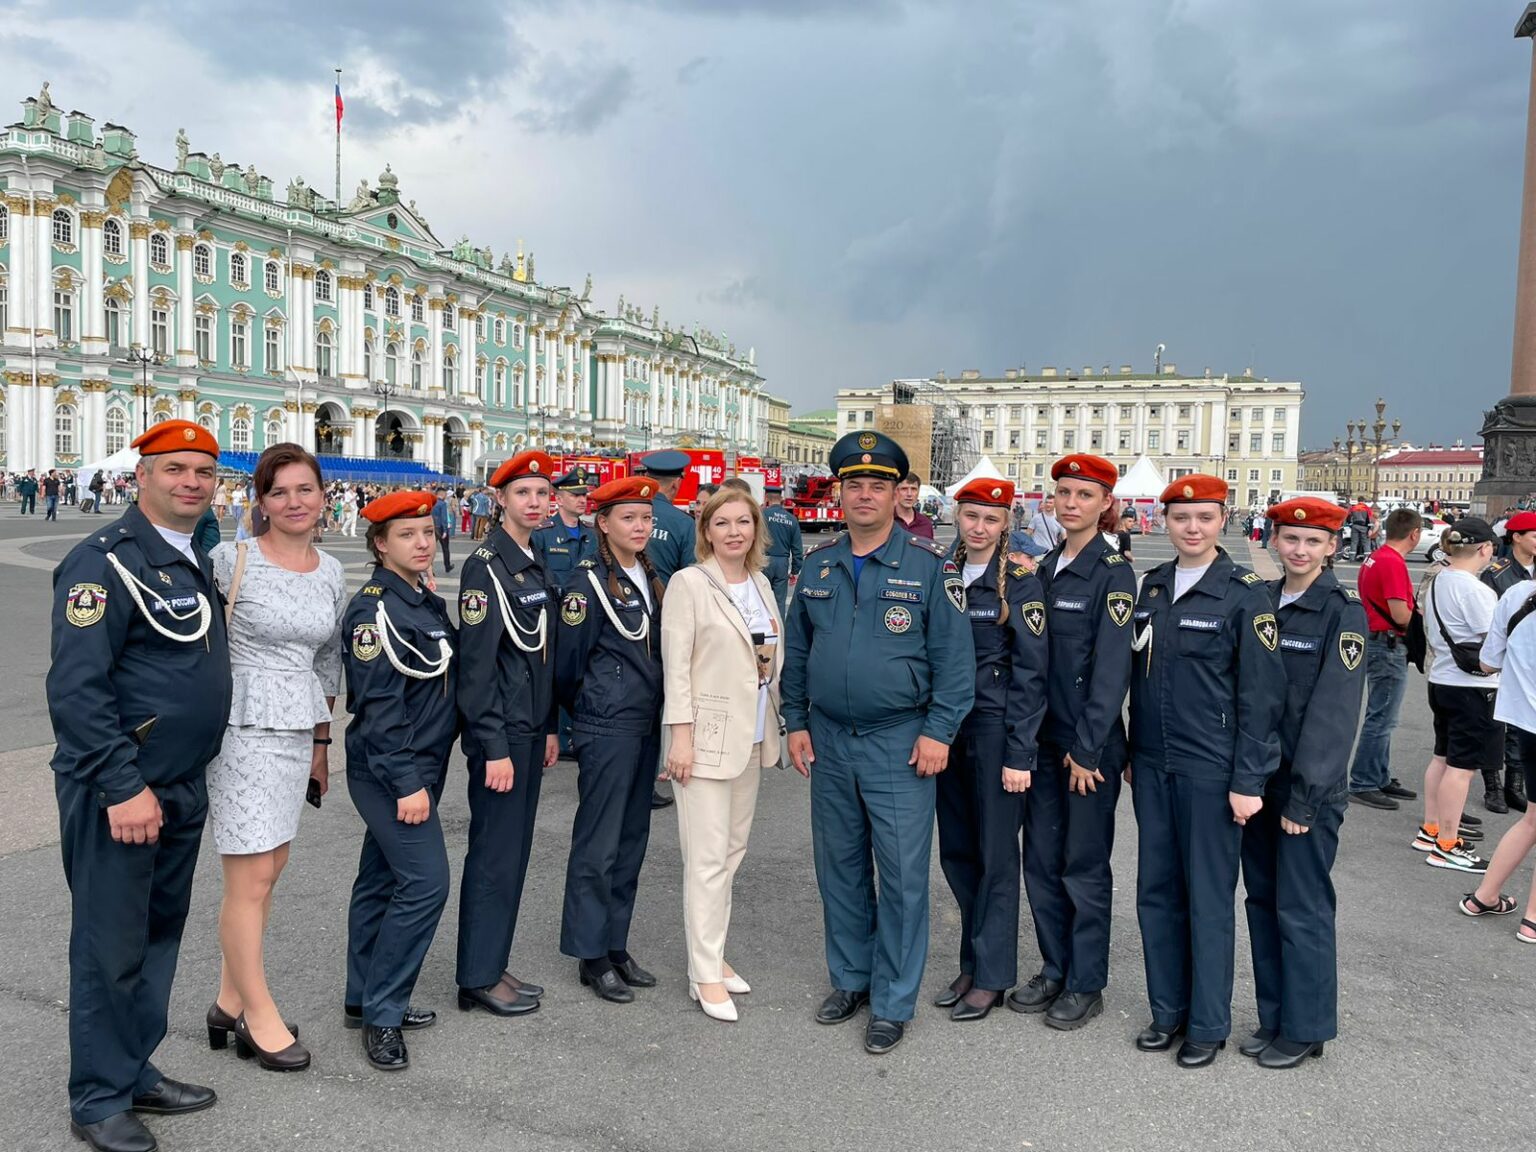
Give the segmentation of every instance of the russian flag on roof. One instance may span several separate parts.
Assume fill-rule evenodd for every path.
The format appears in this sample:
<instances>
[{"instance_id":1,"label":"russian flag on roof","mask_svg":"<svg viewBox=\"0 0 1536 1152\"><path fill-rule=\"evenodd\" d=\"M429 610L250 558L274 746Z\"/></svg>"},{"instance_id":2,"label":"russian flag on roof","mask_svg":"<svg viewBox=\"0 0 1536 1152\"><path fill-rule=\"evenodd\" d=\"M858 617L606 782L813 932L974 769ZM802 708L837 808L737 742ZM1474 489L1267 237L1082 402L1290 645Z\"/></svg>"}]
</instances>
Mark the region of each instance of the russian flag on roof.
<instances>
[{"instance_id":1,"label":"russian flag on roof","mask_svg":"<svg viewBox=\"0 0 1536 1152\"><path fill-rule=\"evenodd\" d=\"M342 121L344 110L343 99L338 80L335 86L335 112L338 129Z\"/></svg>"}]
</instances>

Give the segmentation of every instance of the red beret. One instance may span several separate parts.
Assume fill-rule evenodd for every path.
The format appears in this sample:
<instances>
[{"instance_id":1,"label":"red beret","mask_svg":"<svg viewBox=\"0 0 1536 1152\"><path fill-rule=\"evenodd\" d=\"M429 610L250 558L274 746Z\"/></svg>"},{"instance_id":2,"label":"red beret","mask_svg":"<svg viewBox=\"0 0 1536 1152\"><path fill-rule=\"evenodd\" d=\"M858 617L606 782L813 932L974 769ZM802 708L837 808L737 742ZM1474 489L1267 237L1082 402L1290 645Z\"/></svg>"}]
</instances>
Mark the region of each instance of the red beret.
<instances>
[{"instance_id":1,"label":"red beret","mask_svg":"<svg viewBox=\"0 0 1536 1152\"><path fill-rule=\"evenodd\" d=\"M995 478L975 478L962 487L956 494L954 498L957 503L972 503L1007 509L1011 506L1015 490L1013 482Z\"/></svg>"},{"instance_id":2,"label":"red beret","mask_svg":"<svg viewBox=\"0 0 1536 1152\"><path fill-rule=\"evenodd\" d=\"M1272 525L1277 529L1288 525L1318 529L1337 534L1349 511L1334 503L1313 497L1299 497L1274 505L1268 513Z\"/></svg>"},{"instance_id":3,"label":"red beret","mask_svg":"<svg viewBox=\"0 0 1536 1152\"><path fill-rule=\"evenodd\" d=\"M1064 457L1054 463L1051 470L1051 479L1056 480L1064 477L1091 481L1102 485L1112 491L1120 478L1115 465L1110 461L1102 457L1086 454L1073 454Z\"/></svg>"},{"instance_id":4,"label":"red beret","mask_svg":"<svg viewBox=\"0 0 1536 1152\"><path fill-rule=\"evenodd\" d=\"M219 449L215 437L201 426L192 422L176 419L155 424L131 442L131 447L138 449L141 456L149 456L184 451L191 451L204 453L218 459Z\"/></svg>"},{"instance_id":5,"label":"red beret","mask_svg":"<svg viewBox=\"0 0 1536 1152\"><path fill-rule=\"evenodd\" d=\"M1173 480L1162 492L1160 499L1163 504L1184 503L1225 503L1229 491L1227 483L1219 477L1206 474L1193 473Z\"/></svg>"},{"instance_id":6,"label":"red beret","mask_svg":"<svg viewBox=\"0 0 1536 1152\"><path fill-rule=\"evenodd\" d=\"M1512 533L1536 530L1536 512L1528 511L1521 511L1510 517L1505 524L1505 533Z\"/></svg>"},{"instance_id":7,"label":"red beret","mask_svg":"<svg viewBox=\"0 0 1536 1152\"><path fill-rule=\"evenodd\" d=\"M519 453L503 463L490 478L489 486L495 489L499 489L515 480L531 476L554 481L555 463L552 457L541 451L534 450Z\"/></svg>"},{"instance_id":8,"label":"red beret","mask_svg":"<svg viewBox=\"0 0 1536 1152\"><path fill-rule=\"evenodd\" d=\"M375 524L399 518L416 518L428 516L437 500L436 496L428 491L395 491L370 501L362 510L361 514L367 520Z\"/></svg>"},{"instance_id":9,"label":"red beret","mask_svg":"<svg viewBox=\"0 0 1536 1152\"><path fill-rule=\"evenodd\" d=\"M631 503L650 504L660 489L658 482L654 477L643 476L615 479L599 487L589 494L589 511L597 512L618 504Z\"/></svg>"}]
</instances>

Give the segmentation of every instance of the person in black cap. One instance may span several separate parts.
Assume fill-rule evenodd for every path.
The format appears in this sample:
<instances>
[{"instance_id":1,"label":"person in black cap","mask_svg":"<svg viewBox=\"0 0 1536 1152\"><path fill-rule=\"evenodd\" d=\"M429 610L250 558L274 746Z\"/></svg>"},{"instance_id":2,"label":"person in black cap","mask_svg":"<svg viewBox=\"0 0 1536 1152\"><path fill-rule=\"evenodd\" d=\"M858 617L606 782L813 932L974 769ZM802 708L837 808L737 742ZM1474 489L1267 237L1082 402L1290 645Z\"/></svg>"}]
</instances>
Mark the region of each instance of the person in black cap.
<instances>
[{"instance_id":1,"label":"person in black cap","mask_svg":"<svg viewBox=\"0 0 1536 1152\"><path fill-rule=\"evenodd\" d=\"M686 453L675 450L658 450L641 457L641 465L646 475L658 483L653 502L653 524L650 543L644 549L663 588L674 572L693 563L695 555L696 526L693 519L674 505L673 500L679 489L683 473L688 469L690 461ZM673 798L658 788L653 788L651 803L652 810L671 806Z\"/></svg>"},{"instance_id":2,"label":"person in black cap","mask_svg":"<svg viewBox=\"0 0 1536 1152\"><path fill-rule=\"evenodd\" d=\"M791 579L797 578L803 565L803 541L799 523L792 512L783 505L783 487L781 482L766 482L763 513L770 537L770 545L768 550L769 564L766 572L782 613L787 614Z\"/></svg>"},{"instance_id":3,"label":"person in black cap","mask_svg":"<svg viewBox=\"0 0 1536 1152\"><path fill-rule=\"evenodd\" d=\"M557 511L532 535L532 543L549 579L563 592L580 561L597 554L597 541L593 528L581 522L592 480L579 465L553 480Z\"/></svg>"}]
</instances>

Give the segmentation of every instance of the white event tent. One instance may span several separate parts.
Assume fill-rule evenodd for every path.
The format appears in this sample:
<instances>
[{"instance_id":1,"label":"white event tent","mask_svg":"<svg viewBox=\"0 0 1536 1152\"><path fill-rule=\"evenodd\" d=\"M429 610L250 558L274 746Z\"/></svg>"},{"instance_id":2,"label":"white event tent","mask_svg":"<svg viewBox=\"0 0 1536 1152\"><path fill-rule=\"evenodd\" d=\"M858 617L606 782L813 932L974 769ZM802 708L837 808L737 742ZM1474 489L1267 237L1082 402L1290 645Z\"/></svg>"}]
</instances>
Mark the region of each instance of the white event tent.
<instances>
[{"instance_id":1,"label":"white event tent","mask_svg":"<svg viewBox=\"0 0 1536 1152\"><path fill-rule=\"evenodd\" d=\"M1155 464L1145 455L1141 455L1115 486L1114 495L1119 498L1130 500L1155 500L1160 497L1166 486L1166 480Z\"/></svg>"},{"instance_id":2,"label":"white event tent","mask_svg":"<svg viewBox=\"0 0 1536 1152\"><path fill-rule=\"evenodd\" d=\"M133 471L141 456L136 448L126 447L102 460L84 465L75 470L77 477L83 478L82 487L92 478L97 471L101 471L108 478L118 473Z\"/></svg>"},{"instance_id":3,"label":"white event tent","mask_svg":"<svg viewBox=\"0 0 1536 1152\"><path fill-rule=\"evenodd\" d=\"M983 455L971 469L957 481L947 486L945 491L947 496L952 499L959 490L966 484L979 477L994 478L1002 478L1000 471L987 455Z\"/></svg>"}]
</instances>

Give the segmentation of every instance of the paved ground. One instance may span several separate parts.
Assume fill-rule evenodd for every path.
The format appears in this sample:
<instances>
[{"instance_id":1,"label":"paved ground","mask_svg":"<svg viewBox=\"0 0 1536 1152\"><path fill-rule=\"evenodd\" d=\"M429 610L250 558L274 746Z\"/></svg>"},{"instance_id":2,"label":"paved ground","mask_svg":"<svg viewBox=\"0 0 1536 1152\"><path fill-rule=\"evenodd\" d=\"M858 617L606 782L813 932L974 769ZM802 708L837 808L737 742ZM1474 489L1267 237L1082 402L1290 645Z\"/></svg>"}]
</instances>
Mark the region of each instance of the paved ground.
<instances>
[{"instance_id":1,"label":"paved ground","mask_svg":"<svg viewBox=\"0 0 1536 1152\"><path fill-rule=\"evenodd\" d=\"M564 762L549 775L513 968L549 987L542 1012L511 1023L453 1010L452 902L415 999L443 1013L438 1027L412 1037L413 1070L395 1077L373 1072L338 1019L343 979L344 909L362 827L342 788L305 819L273 913L268 965L279 1002L316 1053L310 1072L272 1075L205 1047L201 1017L216 987L217 858L204 848L161 1067L219 1089L219 1107L191 1118L149 1121L166 1149L512 1148L533 1150L906 1149L1266 1149L1297 1147L1529 1149L1536 951L1516 944L1513 921L1475 922L1455 914L1455 898L1466 886L1408 850L1416 815L1350 809L1339 864L1342 1035L1323 1059L1294 1074L1265 1073L1230 1052L1211 1069L1191 1074L1130 1046L1147 1013L1134 905L1135 826L1126 797L1121 812L1112 979L1105 1016L1080 1033L1058 1034L1007 1010L965 1027L924 1004L902 1048L880 1060L861 1052L862 1022L824 1029L810 1017L826 986L804 781L791 772L766 777L751 848L738 882L730 958L754 984L735 1027L710 1022L686 999L676 827L671 810L656 815L632 946L662 982L629 1007L606 1006L577 986L573 964L557 953L559 903L574 794L574 766ZM0 506L0 593L9 609L3 643L10 674L0 685L0 908L0 1030L9 1107L0 1111L0 1149L78 1148L65 1128L67 897L57 855L42 682L47 660L48 568L91 523L68 511L59 525L19 520L13 506ZM958 915L935 865L932 952L924 993L935 993L953 974ZM1421 778L1430 738L1422 684L1413 685L1395 750L1396 773L1412 786ZM461 757L444 808L452 856L461 857L467 817ZM1252 1027L1251 982L1240 918L1235 1028ZM357 586L362 576L360 541L335 547ZM1138 568L1171 555L1165 541L1137 541ZM1026 975L1038 962L1026 918L1019 959ZM1486 817L1495 836L1510 819ZM1513 888L1523 900L1528 870Z\"/></svg>"}]
</instances>

